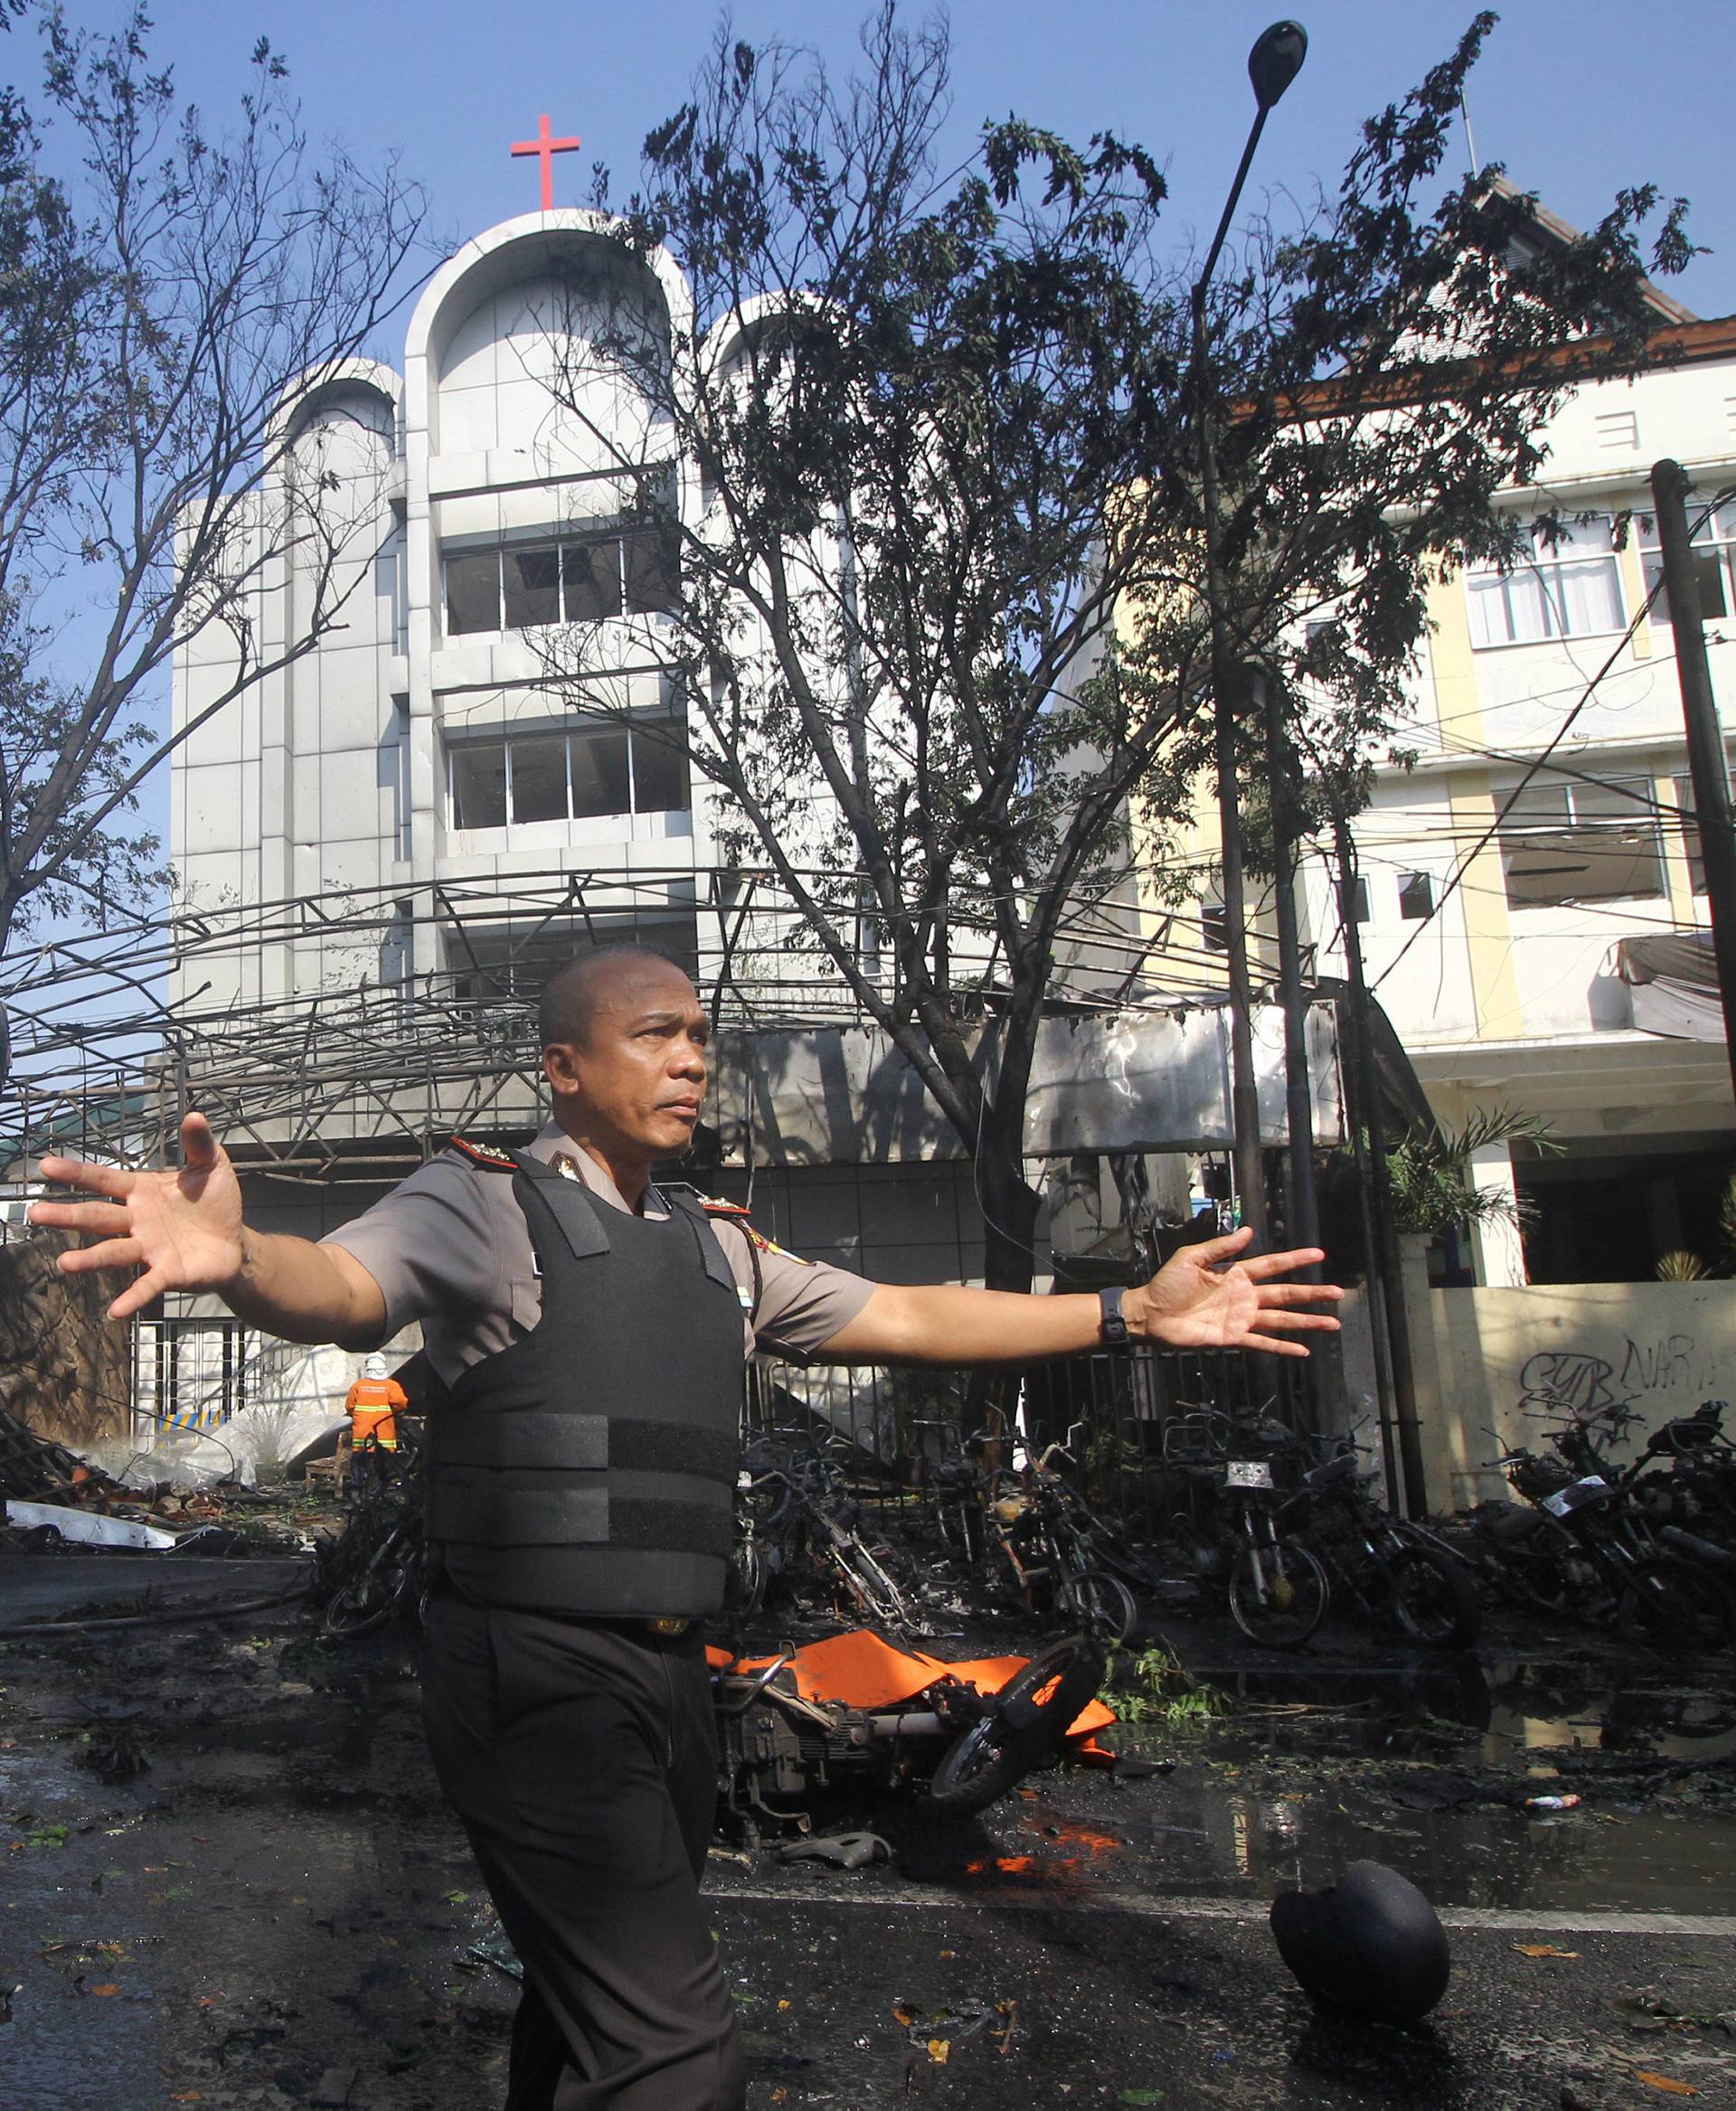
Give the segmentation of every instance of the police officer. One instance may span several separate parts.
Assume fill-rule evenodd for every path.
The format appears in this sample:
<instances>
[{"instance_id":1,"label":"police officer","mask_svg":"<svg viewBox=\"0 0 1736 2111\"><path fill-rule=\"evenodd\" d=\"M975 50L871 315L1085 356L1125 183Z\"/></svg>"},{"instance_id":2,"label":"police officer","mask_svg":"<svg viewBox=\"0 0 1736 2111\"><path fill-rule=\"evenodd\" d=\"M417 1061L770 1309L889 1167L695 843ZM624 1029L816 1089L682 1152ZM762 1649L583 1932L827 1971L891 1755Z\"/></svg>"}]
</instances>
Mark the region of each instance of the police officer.
<instances>
[{"instance_id":1,"label":"police officer","mask_svg":"<svg viewBox=\"0 0 1736 2111\"><path fill-rule=\"evenodd\" d=\"M108 1311L124 1319L166 1290L216 1291L240 1317L289 1339L368 1349L415 1319L446 1398L429 1405L428 1524L446 1573L429 1612L423 1695L434 1760L526 1972L513 2040L506 2111L738 2111L746 2086L731 2003L697 1890L712 1818L716 1748L707 1670L695 1620L721 1605L729 1544L742 1358L756 1343L825 1362L1017 1364L1131 1339L1306 1354L1294 1334L1338 1324L1309 1307L1337 1299L1337 1289L1276 1279L1322 1256L1313 1249L1238 1261L1246 1232L1185 1249L1141 1289L1036 1298L951 1287L882 1286L778 1252L732 1212L653 1185L650 1169L685 1150L700 1116L706 1079L707 1017L688 978L658 954L615 947L580 957L548 985L541 1022L554 1117L523 1153L457 1144L320 1245L246 1227L234 1171L199 1115L184 1123L182 1171L130 1172L46 1157L42 1174L101 1199L34 1205L33 1221L98 1234L98 1243L61 1256L62 1268L137 1270Z\"/></svg>"}]
</instances>

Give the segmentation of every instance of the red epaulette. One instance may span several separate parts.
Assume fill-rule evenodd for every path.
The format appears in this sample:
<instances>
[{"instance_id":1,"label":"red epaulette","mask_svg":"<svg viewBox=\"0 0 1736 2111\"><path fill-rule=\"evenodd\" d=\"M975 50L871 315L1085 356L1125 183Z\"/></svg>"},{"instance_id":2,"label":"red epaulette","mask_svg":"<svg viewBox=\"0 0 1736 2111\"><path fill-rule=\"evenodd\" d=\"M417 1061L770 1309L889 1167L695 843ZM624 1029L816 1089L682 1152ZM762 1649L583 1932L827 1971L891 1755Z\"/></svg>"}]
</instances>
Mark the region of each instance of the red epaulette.
<instances>
[{"instance_id":1,"label":"red epaulette","mask_svg":"<svg viewBox=\"0 0 1736 2111\"><path fill-rule=\"evenodd\" d=\"M758 1229L751 1221L747 1205L698 1194L697 1199L709 1217L719 1217L734 1222L757 1253L769 1254L808 1268L816 1265L803 1257L792 1254Z\"/></svg>"},{"instance_id":2,"label":"red epaulette","mask_svg":"<svg viewBox=\"0 0 1736 2111\"><path fill-rule=\"evenodd\" d=\"M515 1163L509 1155L474 1143L455 1133L449 1139L449 1146L462 1154L475 1164L487 1171L511 1173L518 1171Z\"/></svg>"},{"instance_id":3,"label":"red epaulette","mask_svg":"<svg viewBox=\"0 0 1736 2111\"><path fill-rule=\"evenodd\" d=\"M703 1195L695 1192L696 1198L708 1215L733 1218L746 1221L750 1214L746 1205L723 1199Z\"/></svg>"}]
</instances>

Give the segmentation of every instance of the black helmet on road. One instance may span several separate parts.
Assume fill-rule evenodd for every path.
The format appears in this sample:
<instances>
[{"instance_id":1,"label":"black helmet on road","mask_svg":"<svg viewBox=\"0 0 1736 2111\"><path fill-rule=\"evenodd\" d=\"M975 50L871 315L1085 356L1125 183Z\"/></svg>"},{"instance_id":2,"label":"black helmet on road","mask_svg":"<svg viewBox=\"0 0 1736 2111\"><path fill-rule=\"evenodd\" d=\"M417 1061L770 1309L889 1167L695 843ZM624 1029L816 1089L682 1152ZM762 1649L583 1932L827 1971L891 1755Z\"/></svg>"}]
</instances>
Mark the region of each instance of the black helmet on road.
<instances>
[{"instance_id":1,"label":"black helmet on road","mask_svg":"<svg viewBox=\"0 0 1736 2111\"><path fill-rule=\"evenodd\" d=\"M1415 1885L1396 1871L1371 1861L1350 1863L1336 1886L1314 1893L1289 1891L1278 1895L1270 1908L1270 1924L1280 1955L1309 1995L1365 2020L1396 2022L1416 2021L1439 2003L1449 1980L1450 1958L1447 1935L1431 1904Z\"/></svg>"}]
</instances>

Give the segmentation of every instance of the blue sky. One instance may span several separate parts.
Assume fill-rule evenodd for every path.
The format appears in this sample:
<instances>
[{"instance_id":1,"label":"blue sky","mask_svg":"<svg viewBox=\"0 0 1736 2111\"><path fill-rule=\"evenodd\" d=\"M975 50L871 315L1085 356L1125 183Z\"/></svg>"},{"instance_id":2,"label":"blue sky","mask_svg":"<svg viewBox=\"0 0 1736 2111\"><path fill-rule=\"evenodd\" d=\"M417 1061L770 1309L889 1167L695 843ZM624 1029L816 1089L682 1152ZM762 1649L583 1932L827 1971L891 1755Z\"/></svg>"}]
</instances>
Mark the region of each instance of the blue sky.
<instances>
[{"instance_id":1,"label":"blue sky","mask_svg":"<svg viewBox=\"0 0 1736 2111\"><path fill-rule=\"evenodd\" d=\"M156 45L213 116L234 97L250 41L262 30L287 56L312 130L341 136L356 153L391 146L430 190L430 231L457 239L537 203L535 165L508 158L508 142L531 135L545 108L558 134L580 134L584 150L556 162L556 202L577 200L594 156L609 163L624 191L646 129L676 107L720 14L710 0L646 0L622 7L532 0L499 11L462 0L304 0L294 9L241 0L162 0ZM1673 290L1703 316L1736 311L1736 185L1726 140L1734 10L1728 0L1675 0L1644 10L1628 0L1509 0L1471 89L1477 148L1576 223L1597 217L1621 184L1648 180L1694 199L1695 237L1719 253L1696 261ZM1269 0L1184 5L1159 0L954 0L954 137L961 150L984 118L1013 112L1081 137L1104 126L1143 142L1170 168L1176 235L1209 234L1252 111L1244 57L1273 14ZM1312 39L1307 66L1269 124L1248 196L1332 182L1355 142L1359 120L1408 89L1451 44L1474 11L1466 0L1316 0L1297 11ZM777 35L847 62L863 12L857 0L738 0L735 31L753 42ZM98 21L100 9L75 4L74 15Z\"/></svg>"}]
</instances>

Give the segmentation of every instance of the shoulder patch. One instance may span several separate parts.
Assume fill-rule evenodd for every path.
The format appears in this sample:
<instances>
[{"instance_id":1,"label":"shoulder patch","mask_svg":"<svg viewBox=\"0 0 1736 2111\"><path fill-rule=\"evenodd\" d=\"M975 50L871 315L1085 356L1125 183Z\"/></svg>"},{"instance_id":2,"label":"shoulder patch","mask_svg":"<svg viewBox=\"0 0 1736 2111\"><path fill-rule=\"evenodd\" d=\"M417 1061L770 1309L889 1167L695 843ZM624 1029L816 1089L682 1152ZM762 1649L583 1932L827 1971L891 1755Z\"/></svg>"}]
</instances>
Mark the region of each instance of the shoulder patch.
<instances>
[{"instance_id":1,"label":"shoulder patch","mask_svg":"<svg viewBox=\"0 0 1736 2111\"><path fill-rule=\"evenodd\" d=\"M449 1139L449 1145L480 1168L495 1172L515 1173L518 1167L511 1157L490 1147L477 1145L455 1133Z\"/></svg>"},{"instance_id":2,"label":"shoulder patch","mask_svg":"<svg viewBox=\"0 0 1736 2111\"><path fill-rule=\"evenodd\" d=\"M752 1245L760 1251L803 1267L812 1268L817 1265L810 1259L790 1252L766 1236L743 1219L740 1226Z\"/></svg>"},{"instance_id":3,"label":"shoulder patch","mask_svg":"<svg viewBox=\"0 0 1736 2111\"><path fill-rule=\"evenodd\" d=\"M695 1198L708 1215L733 1218L746 1221L750 1213L746 1205L731 1202L726 1199L708 1196L695 1192Z\"/></svg>"},{"instance_id":4,"label":"shoulder patch","mask_svg":"<svg viewBox=\"0 0 1736 2111\"><path fill-rule=\"evenodd\" d=\"M745 1205L700 1194L695 1197L708 1216L732 1221L756 1250L806 1267L813 1267L816 1264L783 1248L758 1230L751 1222L749 1211Z\"/></svg>"}]
</instances>

